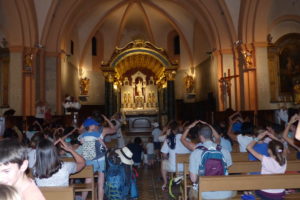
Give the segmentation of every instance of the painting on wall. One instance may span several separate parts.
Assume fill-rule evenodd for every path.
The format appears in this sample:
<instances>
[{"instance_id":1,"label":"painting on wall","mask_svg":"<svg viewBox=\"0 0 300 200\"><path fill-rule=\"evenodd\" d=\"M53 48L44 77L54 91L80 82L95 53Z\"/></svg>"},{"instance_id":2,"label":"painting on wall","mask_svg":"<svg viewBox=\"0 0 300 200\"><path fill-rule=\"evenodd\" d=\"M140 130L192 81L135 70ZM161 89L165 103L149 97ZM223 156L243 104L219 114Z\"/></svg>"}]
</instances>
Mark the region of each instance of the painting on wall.
<instances>
[{"instance_id":1,"label":"painting on wall","mask_svg":"<svg viewBox=\"0 0 300 200\"><path fill-rule=\"evenodd\" d=\"M293 93L293 87L295 83L300 77L300 42L299 40L299 44L295 43L286 45L282 50L279 55L280 83L279 93L282 94L288 94Z\"/></svg>"},{"instance_id":2,"label":"painting on wall","mask_svg":"<svg viewBox=\"0 0 300 200\"><path fill-rule=\"evenodd\" d=\"M300 34L287 34L276 41L276 43L269 45L268 50L269 73L270 77L271 102L295 102L295 97L297 90L295 90L295 86L299 83L300 79Z\"/></svg>"}]
</instances>

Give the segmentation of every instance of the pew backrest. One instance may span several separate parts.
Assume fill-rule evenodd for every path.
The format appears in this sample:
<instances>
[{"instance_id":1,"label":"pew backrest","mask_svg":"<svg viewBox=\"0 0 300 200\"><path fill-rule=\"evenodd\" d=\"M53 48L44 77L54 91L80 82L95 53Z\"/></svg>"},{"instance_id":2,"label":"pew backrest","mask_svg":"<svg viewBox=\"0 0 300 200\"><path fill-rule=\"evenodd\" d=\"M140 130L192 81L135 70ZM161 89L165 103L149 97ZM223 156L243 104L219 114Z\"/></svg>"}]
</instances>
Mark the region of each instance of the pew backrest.
<instances>
[{"instance_id":1,"label":"pew backrest","mask_svg":"<svg viewBox=\"0 0 300 200\"><path fill-rule=\"evenodd\" d=\"M199 177L199 186L198 190L199 200L202 200L201 193L208 191L218 191L235 190L239 191L244 190L254 190L267 189L296 188L300 188L300 174L274 174L270 175L240 175L218 176L207 176Z\"/></svg>"},{"instance_id":2,"label":"pew backrest","mask_svg":"<svg viewBox=\"0 0 300 200\"><path fill-rule=\"evenodd\" d=\"M73 200L74 198L74 191L73 187L42 187L38 188L40 189L46 200L56 200L60 199L67 200Z\"/></svg>"}]
</instances>

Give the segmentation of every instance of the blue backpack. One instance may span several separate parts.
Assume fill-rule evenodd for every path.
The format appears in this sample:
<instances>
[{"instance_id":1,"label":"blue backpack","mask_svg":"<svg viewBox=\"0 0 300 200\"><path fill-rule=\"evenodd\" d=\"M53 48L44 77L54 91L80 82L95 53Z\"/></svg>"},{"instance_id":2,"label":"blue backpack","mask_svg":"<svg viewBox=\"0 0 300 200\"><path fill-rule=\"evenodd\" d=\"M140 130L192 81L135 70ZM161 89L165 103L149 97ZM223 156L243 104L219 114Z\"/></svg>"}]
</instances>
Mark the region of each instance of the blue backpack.
<instances>
[{"instance_id":1,"label":"blue backpack","mask_svg":"<svg viewBox=\"0 0 300 200\"><path fill-rule=\"evenodd\" d=\"M114 163L111 160L107 159L107 165L105 175L105 184L104 189L106 198L110 200L125 200L130 198L131 178L132 174L127 171L131 172L131 170L126 170L127 166L121 163Z\"/></svg>"},{"instance_id":2,"label":"blue backpack","mask_svg":"<svg viewBox=\"0 0 300 200\"><path fill-rule=\"evenodd\" d=\"M200 146L196 148L199 149L203 151L201 157L201 163L199 167L199 175L202 176L211 176L224 175L228 174L227 164L221 151L221 146L219 145L218 144L216 148L209 148L209 149L203 146Z\"/></svg>"}]
</instances>

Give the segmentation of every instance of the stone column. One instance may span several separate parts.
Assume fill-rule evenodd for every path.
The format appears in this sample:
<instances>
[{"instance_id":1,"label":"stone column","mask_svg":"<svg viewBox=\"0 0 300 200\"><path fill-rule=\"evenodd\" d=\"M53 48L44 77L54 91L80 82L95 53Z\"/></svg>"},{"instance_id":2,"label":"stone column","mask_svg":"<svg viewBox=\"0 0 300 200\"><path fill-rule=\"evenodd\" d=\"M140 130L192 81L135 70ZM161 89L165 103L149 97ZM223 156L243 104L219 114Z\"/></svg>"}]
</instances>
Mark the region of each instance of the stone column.
<instances>
[{"instance_id":1,"label":"stone column","mask_svg":"<svg viewBox=\"0 0 300 200\"><path fill-rule=\"evenodd\" d=\"M105 82L105 113L107 117L113 116L112 115L115 109L114 107L116 104L114 102L115 98L114 97L113 85L114 77L114 73L112 72L104 72Z\"/></svg>"},{"instance_id":2,"label":"stone column","mask_svg":"<svg viewBox=\"0 0 300 200\"><path fill-rule=\"evenodd\" d=\"M176 71L166 71L165 74L167 81L167 110L168 120L174 120L175 118L175 92L174 81L176 73Z\"/></svg>"}]
</instances>

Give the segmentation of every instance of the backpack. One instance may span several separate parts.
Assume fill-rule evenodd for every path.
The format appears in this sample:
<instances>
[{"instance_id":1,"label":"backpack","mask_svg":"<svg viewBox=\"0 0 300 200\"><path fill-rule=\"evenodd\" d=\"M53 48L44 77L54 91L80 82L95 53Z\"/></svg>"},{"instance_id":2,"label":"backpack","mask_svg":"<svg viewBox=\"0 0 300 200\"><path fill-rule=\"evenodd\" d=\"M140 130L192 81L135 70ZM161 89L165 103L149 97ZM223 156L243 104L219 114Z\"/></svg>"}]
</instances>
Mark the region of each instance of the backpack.
<instances>
[{"instance_id":1,"label":"backpack","mask_svg":"<svg viewBox=\"0 0 300 200\"><path fill-rule=\"evenodd\" d=\"M82 154L83 156L86 160L97 160L105 155L106 150L100 142L99 140L96 140L92 141L85 141L82 146L83 152Z\"/></svg>"},{"instance_id":2,"label":"backpack","mask_svg":"<svg viewBox=\"0 0 300 200\"><path fill-rule=\"evenodd\" d=\"M130 199L131 180L132 176L130 166L125 166L127 165L120 163L122 162L115 162L114 158L112 159L111 160L109 156L106 160L106 165L107 163L105 174L105 182L104 189L105 197L110 200L123 200Z\"/></svg>"},{"instance_id":3,"label":"backpack","mask_svg":"<svg viewBox=\"0 0 300 200\"><path fill-rule=\"evenodd\" d=\"M218 144L216 148L209 148L209 149L203 146L200 146L196 148L199 149L203 151L201 157L201 163L199 167L199 175L202 176L209 176L224 175L228 174L226 162L222 153L221 150L222 147L219 145Z\"/></svg>"}]
</instances>

